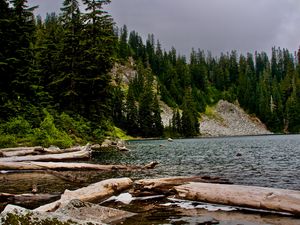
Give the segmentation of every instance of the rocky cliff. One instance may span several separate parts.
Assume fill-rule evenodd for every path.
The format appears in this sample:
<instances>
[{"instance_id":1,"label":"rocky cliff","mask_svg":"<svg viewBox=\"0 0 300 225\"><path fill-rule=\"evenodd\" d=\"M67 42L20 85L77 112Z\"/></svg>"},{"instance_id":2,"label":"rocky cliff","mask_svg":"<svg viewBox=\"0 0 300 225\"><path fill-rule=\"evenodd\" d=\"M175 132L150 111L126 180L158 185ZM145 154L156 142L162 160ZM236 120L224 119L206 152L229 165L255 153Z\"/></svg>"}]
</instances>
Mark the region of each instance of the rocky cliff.
<instances>
[{"instance_id":1,"label":"rocky cliff","mask_svg":"<svg viewBox=\"0 0 300 225\"><path fill-rule=\"evenodd\" d=\"M252 135L257 135L272 134L260 120L256 117L248 115L239 105L230 103L226 101L220 100L217 105L206 110L206 113L201 115L200 130L202 136L229 136Z\"/></svg>"}]
</instances>

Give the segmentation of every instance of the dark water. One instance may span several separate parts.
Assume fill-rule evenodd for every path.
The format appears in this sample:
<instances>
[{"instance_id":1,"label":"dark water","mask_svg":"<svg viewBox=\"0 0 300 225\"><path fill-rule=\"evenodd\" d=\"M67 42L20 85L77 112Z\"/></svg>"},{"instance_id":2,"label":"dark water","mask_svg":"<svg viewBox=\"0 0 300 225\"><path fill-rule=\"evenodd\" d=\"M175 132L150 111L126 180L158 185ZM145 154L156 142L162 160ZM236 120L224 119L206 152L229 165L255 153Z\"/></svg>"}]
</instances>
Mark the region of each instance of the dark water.
<instances>
[{"instance_id":1,"label":"dark water","mask_svg":"<svg viewBox=\"0 0 300 225\"><path fill-rule=\"evenodd\" d=\"M97 162L108 163L113 163L144 164L157 160L160 164L156 169L136 174L130 174L135 178L153 177L206 175L226 178L236 184L252 185L300 190L300 135L275 135L273 136L259 136L220 138L180 139L169 142L165 140L133 141L129 142L129 147L132 151L125 154L105 155L105 153L97 157Z\"/></svg>"}]
</instances>

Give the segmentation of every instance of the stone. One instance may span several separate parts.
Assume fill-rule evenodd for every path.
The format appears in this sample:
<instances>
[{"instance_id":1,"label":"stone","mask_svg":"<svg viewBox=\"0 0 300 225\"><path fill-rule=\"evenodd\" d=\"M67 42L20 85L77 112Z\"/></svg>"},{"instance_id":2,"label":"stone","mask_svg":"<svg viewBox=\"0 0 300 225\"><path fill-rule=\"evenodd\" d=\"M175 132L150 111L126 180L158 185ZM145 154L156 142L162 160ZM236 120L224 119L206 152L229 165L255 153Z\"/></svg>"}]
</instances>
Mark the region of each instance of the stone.
<instances>
[{"instance_id":1,"label":"stone","mask_svg":"<svg viewBox=\"0 0 300 225\"><path fill-rule=\"evenodd\" d=\"M118 221L135 215L137 215L133 213L124 211L106 207L100 206L96 204L89 203L80 201L80 200L75 199L70 201L67 205L57 210L56 213L65 215L75 219L84 221L87 218L94 221L99 222L109 223Z\"/></svg>"}]
</instances>

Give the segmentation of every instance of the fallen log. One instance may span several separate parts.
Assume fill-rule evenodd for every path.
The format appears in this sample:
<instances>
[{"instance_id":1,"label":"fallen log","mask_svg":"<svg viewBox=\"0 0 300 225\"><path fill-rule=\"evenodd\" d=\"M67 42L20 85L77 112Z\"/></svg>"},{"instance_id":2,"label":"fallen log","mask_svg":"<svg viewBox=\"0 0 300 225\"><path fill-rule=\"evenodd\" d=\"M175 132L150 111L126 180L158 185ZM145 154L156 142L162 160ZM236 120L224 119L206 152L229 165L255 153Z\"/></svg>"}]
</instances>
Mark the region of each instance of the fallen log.
<instances>
[{"instance_id":1,"label":"fallen log","mask_svg":"<svg viewBox=\"0 0 300 225\"><path fill-rule=\"evenodd\" d=\"M179 186L174 187L179 197L190 200L194 200L212 203L236 206L253 208L257 209L270 210L282 212L286 212L298 215L300 215L300 191L288 190L271 188L257 187L253 186L231 185L219 184L203 183L199 183L191 182L191 183Z\"/></svg>"},{"instance_id":2,"label":"fallen log","mask_svg":"<svg viewBox=\"0 0 300 225\"><path fill-rule=\"evenodd\" d=\"M38 149L42 150L44 148L40 146L36 146L34 147L22 147L6 148L2 148L1 147L0 152L4 152L19 151L28 151Z\"/></svg>"},{"instance_id":3,"label":"fallen log","mask_svg":"<svg viewBox=\"0 0 300 225\"><path fill-rule=\"evenodd\" d=\"M65 153L57 154L35 155L19 156L8 157L0 158L0 162L13 162L32 161L66 161L70 160L89 159L90 157L90 145L85 145L87 146L82 147L80 151L69 152Z\"/></svg>"},{"instance_id":4,"label":"fallen log","mask_svg":"<svg viewBox=\"0 0 300 225\"><path fill-rule=\"evenodd\" d=\"M0 170L58 170L62 171L73 170L90 170L111 171L117 170L129 171L143 169L153 169L157 164L158 163L153 164L153 163L148 164L144 166L139 166L117 165L101 165L97 164L81 163L74 163L52 162L16 162L12 161L6 162L1 162L0 160Z\"/></svg>"},{"instance_id":5,"label":"fallen log","mask_svg":"<svg viewBox=\"0 0 300 225\"><path fill-rule=\"evenodd\" d=\"M0 201L1 203L10 204L25 205L29 205L43 202L56 200L59 196L60 195L50 194L14 194L4 193L0 193Z\"/></svg>"},{"instance_id":6,"label":"fallen log","mask_svg":"<svg viewBox=\"0 0 300 225\"><path fill-rule=\"evenodd\" d=\"M77 147L65 149L54 148L50 148L34 147L35 148L30 148L26 149L11 151L3 151L2 153L2 157L10 157L19 156L36 155L55 154L60 154L70 152L74 152L82 150L81 147Z\"/></svg>"},{"instance_id":7,"label":"fallen log","mask_svg":"<svg viewBox=\"0 0 300 225\"><path fill-rule=\"evenodd\" d=\"M136 195L143 195L143 191L146 195L151 194L155 193L156 194L175 194L173 187L176 186L185 184L191 182L201 182L222 183L228 183L228 181L217 177L199 176L195 176L191 177L171 177L167 178L149 179L145 179L139 180L134 182L134 190L133 194Z\"/></svg>"},{"instance_id":8,"label":"fallen log","mask_svg":"<svg viewBox=\"0 0 300 225\"><path fill-rule=\"evenodd\" d=\"M54 211L66 205L70 200L77 199L86 202L93 202L91 203L99 202L117 193L130 188L134 182L128 178L120 178L118 179L111 179L102 181L77 190L72 191L66 190L61 196L60 200L54 202L37 208L36 207L35 211L45 212Z\"/></svg>"},{"instance_id":9,"label":"fallen log","mask_svg":"<svg viewBox=\"0 0 300 225\"><path fill-rule=\"evenodd\" d=\"M44 148L40 146L35 146L37 147L22 147L10 148L0 149L0 153L1 157L7 157L18 156L31 155L35 155L39 152L44 150Z\"/></svg>"}]
</instances>

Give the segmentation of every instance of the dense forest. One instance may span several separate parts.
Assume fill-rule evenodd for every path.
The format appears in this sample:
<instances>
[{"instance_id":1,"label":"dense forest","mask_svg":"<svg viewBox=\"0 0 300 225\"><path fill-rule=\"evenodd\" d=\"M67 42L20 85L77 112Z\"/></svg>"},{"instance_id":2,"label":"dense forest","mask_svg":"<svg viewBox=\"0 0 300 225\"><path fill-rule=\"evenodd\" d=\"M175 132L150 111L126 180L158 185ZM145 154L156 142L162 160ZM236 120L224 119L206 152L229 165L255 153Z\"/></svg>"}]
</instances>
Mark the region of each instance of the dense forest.
<instances>
[{"instance_id":1,"label":"dense forest","mask_svg":"<svg viewBox=\"0 0 300 225\"><path fill-rule=\"evenodd\" d=\"M144 41L136 31L128 32L126 25L119 29L115 25L111 16L103 8L111 1L107 0L64 0L60 14L49 13L44 20L34 16L35 7L27 7L27 0L0 0L0 146L11 146L19 144L36 145L55 145L64 147L88 141L100 141L106 136L117 136L124 135L120 128L131 136L150 137L160 137L164 134L189 137L200 135L199 122L200 113L205 111L207 105L212 105L223 99L240 104L249 114L256 114L272 132L300 133L300 65L300 51L291 54L287 49L273 48L270 57L264 52L244 55L240 55L235 51L215 57L201 50L192 49L189 57L178 55L175 48L165 51L152 34ZM110 72L116 64L126 65L133 60L137 74L125 89L121 87L119 79L113 79ZM164 102L174 109L172 120L169 127L163 127L161 119L160 100ZM85 7L84 13L80 10L79 3Z\"/></svg>"}]
</instances>

